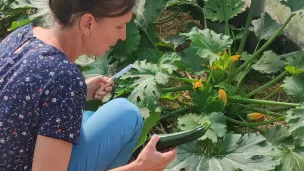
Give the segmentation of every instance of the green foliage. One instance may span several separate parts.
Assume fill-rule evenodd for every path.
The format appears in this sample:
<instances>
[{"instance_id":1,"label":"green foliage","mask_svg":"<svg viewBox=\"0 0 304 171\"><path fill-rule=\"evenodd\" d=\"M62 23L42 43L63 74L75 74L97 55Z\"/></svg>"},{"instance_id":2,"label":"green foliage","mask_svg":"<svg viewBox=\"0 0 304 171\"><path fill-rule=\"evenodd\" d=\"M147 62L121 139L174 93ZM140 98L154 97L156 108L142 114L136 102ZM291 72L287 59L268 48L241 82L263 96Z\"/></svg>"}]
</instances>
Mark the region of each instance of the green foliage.
<instances>
[{"instance_id":1,"label":"green foliage","mask_svg":"<svg viewBox=\"0 0 304 171\"><path fill-rule=\"evenodd\" d=\"M265 51L263 55L259 61L258 61L252 66L253 68L254 69L262 73L268 73L266 74L275 73L281 70L284 66L284 61L280 59L278 55L271 51Z\"/></svg>"},{"instance_id":2,"label":"green foliage","mask_svg":"<svg viewBox=\"0 0 304 171\"><path fill-rule=\"evenodd\" d=\"M196 115L198 114L188 114L178 119L179 128L184 131L185 130L189 130L193 129L198 126L202 124L206 121L209 120L212 124L204 136L203 136L198 140L202 140L209 139L214 143L218 142L218 137L223 137L225 134L226 136L227 128L225 120L225 117L223 113L218 113L214 112L209 115L202 114Z\"/></svg>"},{"instance_id":3,"label":"green foliage","mask_svg":"<svg viewBox=\"0 0 304 171\"><path fill-rule=\"evenodd\" d=\"M115 97L126 97L140 108L145 118L143 129L135 150L148 141L151 130L157 126L160 120L167 119L174 115L168 122L170 126L161 124L172 132L179 130L189 130L201 124L206 120L210 120L212 125L205 135L190 143L179 146L179 155L165 170L223 170L227 171L242 170L281 171L290 170L301 171L304 166L304 122L303 107L298 102L303 102L304 86L304 53L300 52L289 55L278 54L279 47L269 46L278 36L282 36L283 30L287 33L289 22L294 20L287 20L288 16L279 21L269 9L254 21L248 20L249 28L241 28L234 26L234 18L243 12L245 5L243 0L186 0L155 1L145 0L140 2L134 12L133 19L127 25L127 37L126 41L121 41L102 57L94 57L82 56L77 59L76 64L86 78L97 75L112 76L127 65L133 64L133 68L115 82ZM50 26L53 20L44 17L49 9L43 0L17 0L11 4L6 0L0 2L1 16L14 18L9 21L12 30L30 22L39 21ZM178 5L180 10L186 7L190 8L190 14L200 14L193 17L208 25L202 26L198 24L191 25L181 33L175 33L166 39L160 38L156 32L157 21L164 15L164 11ZM276 91L264 97L259 93L275 84L280 84L283 79L282 89L293 99L293 103L264 100L270 98ZM257 48L252 52L247 49L239 55L237 51L241 39L245 38L250 30L256 36L259 43L246 41L249 46L253 45ZM299 12L303 11L303 2L296 0L282 1L281 5L284 12L288 9ZM248 88L243 86L243 82L262 81L266 76L275 78L251 92L247 92ZM244 119L247 113L260 112L266 115L271 115L266 120L262 117L260 122L248 122ZM99 101L94 101L87 104L87 109L97 110L103 103ZM270 106L288 106L283 111L273 112L266 110ZM29 11L28 15L24 15L24 10ZM173 103L176 111L170 108ZM300 21L298 14L294 19ZM284 126L277 121L284 121ZM247 73L253 76L248 79ZM293 30L298 29L292 24ZM259 72L251 72L252 69Z\"/></svg>"},{"instance_id":4,"label":"green foliage","mask_svg":"<svg viewBox=\"0 0 304 171\"><path fill-rule=\"evenodd\" d=\"M204 170L208 171L217 170L231 170L231 171L239 169L249 171L273 170L278 163L272 158L267 155L272 152L272 148L270 144L268 144L263 136L254 134L247 134L243 135L235 134L227 134L223 139L223 140L215 144L214 145L214 149L210 155L204 153L198 144L194 142L189 144L181 145L178 150L179 156L167 167L166 171L177 170L184 168L188 171Z\"/></svg>"},{"instance_id":5,"label":"green foliage","mask_svg":"<svg viewBox=\"0 0 304 171\"><path fill-rule=\"evenodd\" d=\"M222 52L226 49L231 46L232 42L232 39L228 36L226 36L221 34L217 34L212 30L207 29L203 30L199 30L197 27L193 27L191 31L188 33L182 34L192 41L192 45L190 45L194 48L197 48L197 53L201 58L205 58L209 59L210 63L211 66L214 61L219 60L219 56L217 54L218 52Z\"/></svg>"},{"instance_id":6,"label":"green foliage","mask_svg":"<svg viewBox=\"0 0 304 171\"><path fill-rule=\"evenodd\" d=\"M205 5L204 9L205 11L206 17L214 21L224 21L228 22L228 20L232 18L238 14L241 13L243 8L244 8L245 2L241 0L203 0L205 1Z\"/></svg>"}]
</instances>

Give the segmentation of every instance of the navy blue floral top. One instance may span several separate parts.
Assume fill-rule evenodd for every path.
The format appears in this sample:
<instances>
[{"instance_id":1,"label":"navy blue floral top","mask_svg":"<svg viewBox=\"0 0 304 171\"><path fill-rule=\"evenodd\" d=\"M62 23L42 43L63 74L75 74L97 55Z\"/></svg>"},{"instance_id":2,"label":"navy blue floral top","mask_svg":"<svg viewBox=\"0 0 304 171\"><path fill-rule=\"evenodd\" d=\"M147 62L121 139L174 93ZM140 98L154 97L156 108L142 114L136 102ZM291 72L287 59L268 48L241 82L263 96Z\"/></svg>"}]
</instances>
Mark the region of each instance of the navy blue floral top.
<instances>
[{"instance_id":1,"label":"navy blue floral top","mask_svg":"<svg viewBox=\"0 0 304 171\"><path fill-rule=\"evenodd\" d=\"M77 66L71 63L66 56L58 49L41 41L34 36L32 30L32 23L13 32L0 43L0 170L31 170L35 145L37 134L62 140L77 144L79 136L82 118L82 113L85 105L87 89L84 78ZM20 48L22 51L15 51Z\"/></svg>"}]
</instances>

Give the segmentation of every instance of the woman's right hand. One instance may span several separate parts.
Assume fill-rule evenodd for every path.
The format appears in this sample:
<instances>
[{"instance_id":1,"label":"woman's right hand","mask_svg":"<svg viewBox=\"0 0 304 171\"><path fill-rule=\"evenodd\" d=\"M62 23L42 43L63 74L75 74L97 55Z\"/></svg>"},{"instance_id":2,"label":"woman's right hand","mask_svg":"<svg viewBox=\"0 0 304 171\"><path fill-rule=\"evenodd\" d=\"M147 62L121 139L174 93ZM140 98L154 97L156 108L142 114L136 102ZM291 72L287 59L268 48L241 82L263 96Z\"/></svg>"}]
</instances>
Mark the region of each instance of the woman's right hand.
<instances>
[{"instance_id":1,"label":"woman's right hand","mask_svg":"<svg viewBox=\"0 0 304 171\"><path fill-rule=\"evenodd\" d=\"M153 136L139 155L135 162L137 162L137 163L142 171L162 171L174 160L177 155L177 149L175 148L170 150L166 152L160 152L156 150L156 145L159 140L159 136L155 135L153 135Z\"/></svg>"}]
</instances>

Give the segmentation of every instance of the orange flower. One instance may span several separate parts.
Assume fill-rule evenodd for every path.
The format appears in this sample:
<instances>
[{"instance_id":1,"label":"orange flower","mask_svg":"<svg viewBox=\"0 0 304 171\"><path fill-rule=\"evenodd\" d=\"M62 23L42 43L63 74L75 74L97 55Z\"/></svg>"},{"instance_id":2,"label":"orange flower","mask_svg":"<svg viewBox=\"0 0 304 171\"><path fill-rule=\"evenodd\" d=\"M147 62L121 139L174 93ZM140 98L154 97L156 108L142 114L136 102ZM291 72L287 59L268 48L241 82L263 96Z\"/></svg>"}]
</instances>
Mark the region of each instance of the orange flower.
<instances>
[{"instance_id":1,"label":"orange flower","mask_svg":"<svg viewBox=\"0 0 304 171\"><path fill-rule=\"evenodd\" d=\"M225 106L227 103L227 92L226 94L225 90L221 89L218 91L219 95L219 99L223 101Z\"/></svg>"},{"instance_id":2,"label":"orange flower","mask_svg":"<svg viewBox=\"0 0 304 171\"><path fill-rule=\"evenodd\" d=\"M231 57L232 61L233 62L238 61L236 60L240 60L238 59L242 56L240 55L235 55Z\"/></svg>"},{"instance_id":3,"label":"orange flower","mask_svg":"<svg viewBox=\"0 0 304 171\"><path fill-rule=\"evenodd\" d=\"M203 87L202 81L203 81L202 77L198 82L195 83L193 87L194 89L198 88Z\"/></svg>"},{"instance_id":4,"label":"orange flower","mask_svg":"<svg viewBox=\"0 0 304 171\"><path fill-rule=\"evenodd\" d=\"M255 121L260 119L266 116L264 115L266 114L258 113L249 113L251 114L247 114L247 119L250 121Z\"/></svg>"}]
</instances>

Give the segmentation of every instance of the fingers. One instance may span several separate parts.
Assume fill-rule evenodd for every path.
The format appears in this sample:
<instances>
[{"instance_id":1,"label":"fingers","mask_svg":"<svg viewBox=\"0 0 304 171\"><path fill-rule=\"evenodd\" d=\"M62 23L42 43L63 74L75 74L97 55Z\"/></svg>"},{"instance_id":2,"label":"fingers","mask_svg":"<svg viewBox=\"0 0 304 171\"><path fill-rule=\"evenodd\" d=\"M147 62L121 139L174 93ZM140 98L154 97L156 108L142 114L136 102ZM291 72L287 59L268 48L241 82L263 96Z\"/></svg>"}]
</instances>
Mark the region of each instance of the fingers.
<instances>
[{"instance_id":1,"label":"fingers","mask_svg":"<svg viewBox=\"0 0 304 171\"><path fill-rule=\"evenodd\" d=\"M95 100L103 100L104 96L100 96L95 94L94 97Z\"/></svg>"},{"instance_id":2,"label":"fingers","mask_svg":"<svg viewBox=\"0 0 304 171\"><path fill-rule=\"evenodd\" d=\"M170 163L174 160L178 153L178 152L177 148L173 148L173 149L167 152L163 153L162 154L162 155L164 159L165 160L169 163Z\"/></svg>"},{"instance_id":3,"label":"fingers","mask_svg":"<svg viewBox=\"0 0 304 171\"><path fill-rule=\"evenodd\" d=\"M156 149L156 145L160 138L159 136L155 135L153 135L149 142L147 144L148 147L151 148Z\"/></svg>"}]
</instances>

